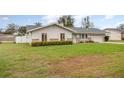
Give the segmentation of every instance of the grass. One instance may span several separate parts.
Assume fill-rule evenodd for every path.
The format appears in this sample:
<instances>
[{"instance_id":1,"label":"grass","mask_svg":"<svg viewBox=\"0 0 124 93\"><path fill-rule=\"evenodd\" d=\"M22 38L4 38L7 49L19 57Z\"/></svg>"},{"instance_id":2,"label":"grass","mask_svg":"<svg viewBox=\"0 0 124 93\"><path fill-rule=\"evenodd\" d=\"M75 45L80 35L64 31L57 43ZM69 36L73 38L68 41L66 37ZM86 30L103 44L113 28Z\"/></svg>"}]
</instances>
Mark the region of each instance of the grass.
<instances>
[{"instance_id":1,"label":"grass","mask_svg":"<svg viewBox=\"0 0 124 93\"><path fill-rule=\"evenodd\" d=\"M124 59L123 61L124 55L124 45L108 44L101 44L95 43L93 44L84 44L70 45L56 46L36 47L31 47L30 45L26 44L0 44L0 77L124 77Z\"/></svg>"}]
</instances>

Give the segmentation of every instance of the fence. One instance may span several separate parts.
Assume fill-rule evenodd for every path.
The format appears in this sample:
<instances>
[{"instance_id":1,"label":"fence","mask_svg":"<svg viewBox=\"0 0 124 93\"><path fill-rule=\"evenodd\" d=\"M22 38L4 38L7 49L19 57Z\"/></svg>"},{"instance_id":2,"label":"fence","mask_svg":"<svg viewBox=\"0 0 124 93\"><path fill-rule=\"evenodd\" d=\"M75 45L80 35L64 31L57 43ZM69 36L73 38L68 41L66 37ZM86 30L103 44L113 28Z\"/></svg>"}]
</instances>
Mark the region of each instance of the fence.
<instances>
[{"instance_id":1,"label":"fence","mask_svg":"<svg viewBox=\"0 0 124 93\"><path fill-rule=\"evenodd\" d=\"M25 36L18 36L15 38L15 42L18 43L30 43L31 41L31 39L29 37Z\"/></svg>"}]
</instances>

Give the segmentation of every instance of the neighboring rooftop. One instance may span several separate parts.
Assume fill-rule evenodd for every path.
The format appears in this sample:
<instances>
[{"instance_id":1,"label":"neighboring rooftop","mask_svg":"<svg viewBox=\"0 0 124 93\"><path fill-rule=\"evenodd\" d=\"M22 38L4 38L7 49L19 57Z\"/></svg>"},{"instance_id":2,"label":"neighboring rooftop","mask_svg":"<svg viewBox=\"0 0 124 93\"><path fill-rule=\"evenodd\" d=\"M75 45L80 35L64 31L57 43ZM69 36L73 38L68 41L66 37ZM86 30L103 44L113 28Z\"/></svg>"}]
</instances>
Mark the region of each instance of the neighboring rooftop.
<instances>
[{"instance_id":1,"label":"neighboring rooftop","mask_svg":"<svg viewBox=\"0 0 124 93\"><path fill-rule=\"evenodd\" d=\"M34 29L39 27L40 26L32 25L26 25L26 29L29 30Z\"/></svg>"},{"instance_id":2,"label":"neighboring rooftop","mask_svg":"<svg viewBox=\"0 0 124 93\"><path fill-rule=\"evenodd\" d=\"M119 29L115 28L107 28L103 30L112 30L121 31Z\"/></svg>"},{"instance_id":3,"label":"neighboring rooftop","mask_svg":"<svg viewBox=\"0 0 124 93\"><path fill-rule=\"evenodd\" d=\"M0 34L0 41L14 41L15 40L15 36L6 34Z\"/></svg>"}]
</instances>

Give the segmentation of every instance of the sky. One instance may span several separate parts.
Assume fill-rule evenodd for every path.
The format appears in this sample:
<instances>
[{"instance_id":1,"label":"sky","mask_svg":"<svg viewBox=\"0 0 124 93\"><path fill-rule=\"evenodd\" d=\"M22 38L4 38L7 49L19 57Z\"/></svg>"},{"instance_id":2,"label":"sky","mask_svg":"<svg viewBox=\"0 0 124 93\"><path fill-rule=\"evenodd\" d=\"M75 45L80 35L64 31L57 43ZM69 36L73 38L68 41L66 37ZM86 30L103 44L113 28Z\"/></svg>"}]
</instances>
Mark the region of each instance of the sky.
<instances>
[{"instance_id":1,"label":"sky","mask_svg":"<svg viewBox=\"0 0 124 93\"><path fill-rule=\"evenodd\" d=\"M0 28L4 28L8 25L7 24L13 23L20 26L29 25L31 25L37 22L41 22L43 24L41 25L46 25L57 22L57 21L60 16L61 15L9 15L11 16L7 15L0 15ZM90 15L90 21L93 22L96 28L104 29L107 28L114 28L118 26L120 24L124 23L124 16L122 15ZM74 21L74 26L79 27L81 26L81 20L88 15L73 15L74 20L75 22Z\"/></svg>"}]
</instances>

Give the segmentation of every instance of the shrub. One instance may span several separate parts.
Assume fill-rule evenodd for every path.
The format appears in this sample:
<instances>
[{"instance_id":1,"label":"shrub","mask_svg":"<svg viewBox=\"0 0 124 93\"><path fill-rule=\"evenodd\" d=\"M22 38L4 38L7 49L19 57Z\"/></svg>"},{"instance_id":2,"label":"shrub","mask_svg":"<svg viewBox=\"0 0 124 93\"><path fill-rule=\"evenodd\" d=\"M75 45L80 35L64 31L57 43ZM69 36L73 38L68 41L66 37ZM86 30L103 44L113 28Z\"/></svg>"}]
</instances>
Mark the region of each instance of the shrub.
<instances>
[{"instance_id":1,"label":"shrub","mask_svg":"<svg viewBox=\"0 0 124 93\"><path fill-rule=\"evenodd\" d=\"M44 42L33 42L32 41L31 46L44 46L57 45L68 45L72 44L72 41L48 41L50 42L46 41L42 41Z\"/></svg>"},{"instance_id":2,"label":"shrub","mask_svg":"<svg viewBox=\"0 0 124 93\"><path fill-rule=\"evenodd\" d=\"M94 43L94 41L90 40L89 41L85 41L85 43Z\"/></svg>"},{"instance_id":3,"label":"shrub","mask_svg":"<svg viewBox=\"0 0 124 93\"><path fill-rule=\"evenodd\" d=\"M107 41L109 40L109 36L105 36L104 38L106 42Z\"/></svg>"}]
</instances>

